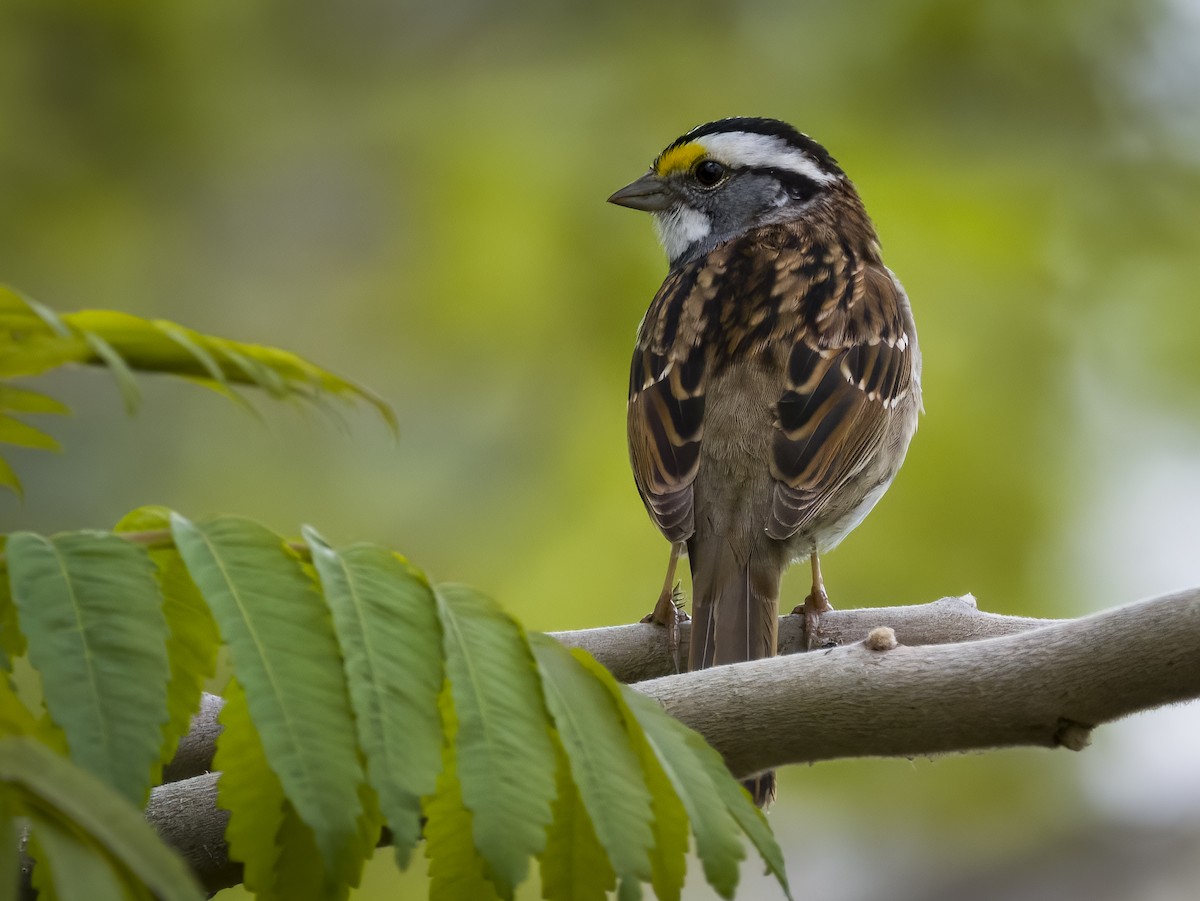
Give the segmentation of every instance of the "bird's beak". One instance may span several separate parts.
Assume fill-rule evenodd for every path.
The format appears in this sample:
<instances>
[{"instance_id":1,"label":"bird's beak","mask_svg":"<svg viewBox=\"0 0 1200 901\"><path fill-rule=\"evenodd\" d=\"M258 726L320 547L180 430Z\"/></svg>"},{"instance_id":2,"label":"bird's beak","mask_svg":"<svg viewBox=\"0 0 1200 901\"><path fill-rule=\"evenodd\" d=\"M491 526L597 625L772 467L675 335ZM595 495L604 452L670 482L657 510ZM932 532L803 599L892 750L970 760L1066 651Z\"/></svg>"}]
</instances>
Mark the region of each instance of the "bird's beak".
<instances>
[{"instance_id":1,"label":"bird's beak","mask_svg":"<svg viewBox=\"0 0 1200 901\"><path fill-rule=\"evenodd\" d=\"M640 178L615 192L608 198L608 202L632 209L650 212L660 211L670 207L672 200L665 183L655 172L651 171Z\"/></svg>"}]
</instances>

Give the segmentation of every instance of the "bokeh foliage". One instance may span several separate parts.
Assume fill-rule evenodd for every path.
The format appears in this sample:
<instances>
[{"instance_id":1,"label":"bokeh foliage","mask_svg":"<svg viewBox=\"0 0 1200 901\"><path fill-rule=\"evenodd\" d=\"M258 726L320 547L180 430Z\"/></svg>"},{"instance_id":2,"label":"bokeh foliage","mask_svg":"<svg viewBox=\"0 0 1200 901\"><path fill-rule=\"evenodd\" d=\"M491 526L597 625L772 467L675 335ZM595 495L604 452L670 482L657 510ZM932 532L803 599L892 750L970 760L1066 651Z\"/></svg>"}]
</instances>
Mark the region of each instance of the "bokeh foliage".
<instances>
[{"instance_id":1,"label":"bokeh foliage","mask_svg":"<svg viewBox=\"0 0 1200 901\"><path fill-rule=\"evenodd\" d=\"M147 386L147 414L118 429L106 424L118 397L96 379L64 378L58 391L80 414L50 430L72 450L69 459L14 458L32 500L0 499L2 525L47 530L106 525L135 503L153 501L187 511L248 513L277 527L316 519L336 542L365 538L405 549L437 574L481 586L533 628L558 629L630 620L649 609L667 551L638 504L624 455L624 386L633 331L665 268L646 220L602 202L685 128L725 114L785 117L828 145L857 183L915 308L924 352L927 413L892 492L824 567L835 605L921 601L970 589L988 610L1067 616L1197 580L1198 445L1200 209L1200 25L1183 0L1055 0L1037 5L952 0L555 5L470 2L235 3L182 0L167 4L10 0L0 14L0 275L61 307L106 306L288 347L376 389L398 407L402 442L357 421L348 438L288 414L270 414L268 429L237 419L220 400ZM1035 843L1087 810L1070 760L1009 752L911 769L895 764L840 763L784 776L797 824L885 789L893 802L848 832L910 830L970 858ZM786 589L799 599L802 567Z\"/></svg>"}]
</instances>

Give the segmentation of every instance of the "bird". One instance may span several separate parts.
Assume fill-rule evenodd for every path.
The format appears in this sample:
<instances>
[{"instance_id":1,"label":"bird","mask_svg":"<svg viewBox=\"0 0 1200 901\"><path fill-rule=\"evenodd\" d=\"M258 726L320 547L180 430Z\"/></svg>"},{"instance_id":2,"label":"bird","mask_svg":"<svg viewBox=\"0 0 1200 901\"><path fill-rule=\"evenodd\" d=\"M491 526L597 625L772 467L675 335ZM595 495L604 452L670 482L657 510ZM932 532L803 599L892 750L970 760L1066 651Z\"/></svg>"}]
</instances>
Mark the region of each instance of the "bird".
<instances>
[{"instance_id":1,"label":"bird","mask_svg":"<svg viewBox=\"0 0 1200 901\"><path fill-rule=\"evenodd\" d=\"M693 592L688 667L693 670L776 655L779 594L783 573L804 558L811 562L812 589L802 605L810 647L829 602L818 560L859 524L887 490L902 464L922 411L921 358L911 305L900 282L883 263L879 239L856 189L832 155L818 142L777 118L735 117L702 124L673 141L654 160L648 172L608 197L612 204L651 213L670 268L638 328L630 372L627 418L629 453L636 485L650 517L672 546L664 586L650 618L677 634L680 617L673 586L679 556L689 558ZM770 770L744 782L758 806L774 799L775 775Z\"/></svg>"}]
</instances>

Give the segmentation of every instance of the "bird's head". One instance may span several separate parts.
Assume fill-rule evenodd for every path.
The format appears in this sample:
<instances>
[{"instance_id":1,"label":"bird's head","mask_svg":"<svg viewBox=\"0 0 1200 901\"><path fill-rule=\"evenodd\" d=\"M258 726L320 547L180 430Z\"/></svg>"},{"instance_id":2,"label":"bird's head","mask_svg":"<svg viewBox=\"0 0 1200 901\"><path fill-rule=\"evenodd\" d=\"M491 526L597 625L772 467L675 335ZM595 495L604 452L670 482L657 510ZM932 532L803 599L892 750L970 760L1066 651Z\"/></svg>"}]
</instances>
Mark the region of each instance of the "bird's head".
<instances>
[{"instance_id":1,"label":"bird's head","mask_svg":"<svg viewBox=\"0 0 1200 901\"><path fill-rule=\"evenodd\" d=\"M659 154L646 174L608 197L610 203L653 213L660 240L673 268L696 258L719 244L754 227L801 219L825 197L854 191L838 163L820 144L782 121L762 118L727 118L696 127L670 144Z\"/></svg>"}]
</instances>

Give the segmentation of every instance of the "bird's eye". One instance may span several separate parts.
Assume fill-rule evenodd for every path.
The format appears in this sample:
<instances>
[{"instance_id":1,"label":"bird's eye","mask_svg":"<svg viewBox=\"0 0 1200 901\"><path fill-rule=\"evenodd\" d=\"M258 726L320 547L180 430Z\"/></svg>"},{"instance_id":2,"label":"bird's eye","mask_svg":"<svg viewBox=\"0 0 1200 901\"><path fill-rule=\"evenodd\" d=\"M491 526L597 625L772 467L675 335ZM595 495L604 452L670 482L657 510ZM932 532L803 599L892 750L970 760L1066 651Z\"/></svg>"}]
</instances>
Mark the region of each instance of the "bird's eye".
<instances>
[{"instance_id":1,"label":"bird's eye","mask_svg":"<svg viewBox=\"0 0 1200 901\"><path fill-rule=\"evenodd\" d=\"M715 160L707 159L698 163L694 170L694 176L699 184L704 187L713 187L723 179L726 173L726 167Z\"/></svg>"}]
</instances>

